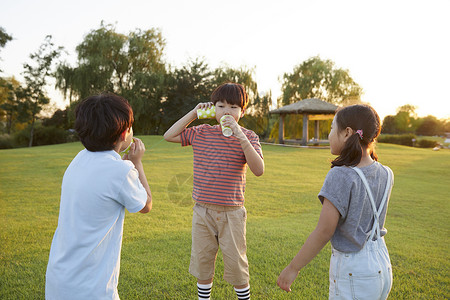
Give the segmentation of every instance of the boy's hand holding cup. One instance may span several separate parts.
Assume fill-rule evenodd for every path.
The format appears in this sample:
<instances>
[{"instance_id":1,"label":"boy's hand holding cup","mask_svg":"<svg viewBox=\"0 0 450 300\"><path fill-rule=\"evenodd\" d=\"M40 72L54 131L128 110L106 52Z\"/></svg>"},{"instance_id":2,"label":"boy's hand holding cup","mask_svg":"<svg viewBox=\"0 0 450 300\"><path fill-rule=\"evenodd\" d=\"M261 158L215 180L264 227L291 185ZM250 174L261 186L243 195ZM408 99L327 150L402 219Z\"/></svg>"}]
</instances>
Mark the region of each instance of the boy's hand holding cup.
<instances>
[{"instance_id":1,"label":"boy's hand holding cup","mask_svg":"<svg viewBox=\"0 0 450 300\"><path fill-rule=\"evenodd\" d=\"M130 145L123 151L120 153L124 153L123 157L121 158L124 160L129 160L133 162L135 164L141 161L142 158L146 149L144 144L140 139L133 137L133 139Z\"/></svg>"},{"instance_id":2,"label":"boy's hand holding cup","mask_svg":"<svg viewBox=\"0 0 450 300\"><path fill-rule=\"evenodd\" d=\"M228 124L226 124L227 119L229 119L233 117L228 115L223 115L220 120L220 123L222 130L223 135L227 137L231 136L233 133L232 129L231 128Z\"/></svg>"}]
</instances>

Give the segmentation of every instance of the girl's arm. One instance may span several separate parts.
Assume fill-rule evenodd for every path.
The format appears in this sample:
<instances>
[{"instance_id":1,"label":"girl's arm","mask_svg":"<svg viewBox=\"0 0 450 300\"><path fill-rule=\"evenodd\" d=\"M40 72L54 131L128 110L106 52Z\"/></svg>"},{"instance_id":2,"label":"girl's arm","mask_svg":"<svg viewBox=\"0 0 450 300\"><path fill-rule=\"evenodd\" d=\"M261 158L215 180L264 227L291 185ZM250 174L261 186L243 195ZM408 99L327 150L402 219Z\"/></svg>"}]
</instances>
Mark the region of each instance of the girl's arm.
<instances>
[{"instance_id":1,"label":"girl's arm","mask_svg":"<svg viewBox=\"0 0 450 300\"><path fill-rule=\"evenodd\" d=\"M278 286L289 293L291 291L290 287L302 268L308 264L320 251L327 243L331 238L335 232L340 215L339 211L335 207L327 198L324 198L323 204L318 223L314 231L309 236L300 250L290 263L281 273L277 281Z\"/></svg>"}]
</instances>

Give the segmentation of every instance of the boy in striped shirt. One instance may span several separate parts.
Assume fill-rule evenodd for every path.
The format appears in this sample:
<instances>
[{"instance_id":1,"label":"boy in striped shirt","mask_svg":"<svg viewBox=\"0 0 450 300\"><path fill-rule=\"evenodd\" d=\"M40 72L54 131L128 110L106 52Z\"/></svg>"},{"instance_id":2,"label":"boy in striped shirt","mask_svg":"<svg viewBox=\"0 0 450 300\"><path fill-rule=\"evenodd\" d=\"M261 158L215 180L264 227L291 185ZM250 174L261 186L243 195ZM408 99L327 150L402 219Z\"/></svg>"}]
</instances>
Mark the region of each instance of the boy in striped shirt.
<instances>
[{"instance_id":1,"label":"boy in striped shirt","mask_svg":"<svg viewBox=\"0 0 450 300\"><path fill-rule=\"evenodd\" d=\"M261 176L264 171L264 161L258 136L252 131L239 126L237 122L243 116L248 103L248 96L243 86L236 83L227 83L218 87L211 95L211 102L199 104L173 125L164 135L165 140L186 146L191 145L193 149L194 161L194 184L192 196L196 203L193 209L191 261L189 266L190 273L197 278L198 295L200 299L209 299L211 291L218 248L222 250L224 265L224 279L234 286L238 299L250 299L250 293L248 263L246 252L246 210L244 206L244 196L247 164L255 176ZM222 125L230 127L233 132L232 136L227 137L223 135L220 125L211 126L207 124L186 128L197 116L197 109L209 108L215 104L217 122L226 114Z\"/></svg>"}]
</instances>

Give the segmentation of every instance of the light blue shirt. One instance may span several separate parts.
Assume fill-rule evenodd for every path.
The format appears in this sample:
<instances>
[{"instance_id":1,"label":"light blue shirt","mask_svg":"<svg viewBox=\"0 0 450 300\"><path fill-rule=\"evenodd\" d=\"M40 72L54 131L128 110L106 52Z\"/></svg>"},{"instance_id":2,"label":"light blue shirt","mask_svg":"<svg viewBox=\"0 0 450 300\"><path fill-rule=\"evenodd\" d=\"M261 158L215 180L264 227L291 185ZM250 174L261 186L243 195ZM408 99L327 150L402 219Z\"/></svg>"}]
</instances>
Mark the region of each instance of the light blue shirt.
<instances>
[{"instance_id":1,"label":"light blue shirt","mask_svg":"<svg viewBox=\"0 0 450 300\"><path fill-rule=\"evenodd\" d=\"M46 299L119 299L117 289L120 266L120 257L125 209L132 213L140 211L146 204L147 194L139 179L139 175L132 162L121 160L120 155L114 151L91 152L85 149L80 152L73 160L67 169L63 177L58 225L52 242L46 276Z\"/></svg>"}]
</instances>

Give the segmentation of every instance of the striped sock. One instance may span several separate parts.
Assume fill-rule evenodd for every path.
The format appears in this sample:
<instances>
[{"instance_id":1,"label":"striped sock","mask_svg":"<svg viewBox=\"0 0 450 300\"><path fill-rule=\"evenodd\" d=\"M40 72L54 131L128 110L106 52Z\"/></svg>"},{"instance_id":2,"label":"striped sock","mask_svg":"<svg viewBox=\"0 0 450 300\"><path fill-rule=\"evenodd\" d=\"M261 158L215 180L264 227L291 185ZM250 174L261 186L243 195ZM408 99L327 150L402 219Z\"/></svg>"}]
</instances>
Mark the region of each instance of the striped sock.
<instances>
[{"instance_id":1,"label":"striped sock","mask_svg":"<svg viewBox=\"0 0 450 300\"><path fill-rule=\"evenodd\" d=\"M246 287L241 289L237 289L235 288L236 293L239 300L250 300L250 285L249 285Z\"/></svg>"},{"instance_id":2,"label":"striped sock","mask_svg":"<svg viewBox=\"0 0 450 300\"><path fill-rule=\"evenodd\" d=\"M197 283L198 293L198 299L201 300L209 300L210 298L212 286L212 283L208 284L201 284Z\"/></svg>"}]
</instances>

